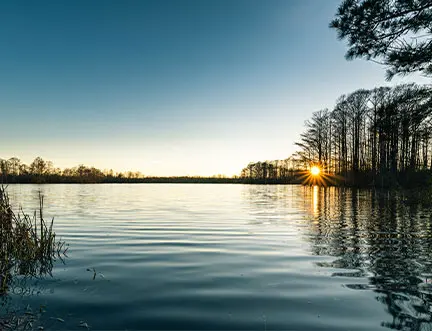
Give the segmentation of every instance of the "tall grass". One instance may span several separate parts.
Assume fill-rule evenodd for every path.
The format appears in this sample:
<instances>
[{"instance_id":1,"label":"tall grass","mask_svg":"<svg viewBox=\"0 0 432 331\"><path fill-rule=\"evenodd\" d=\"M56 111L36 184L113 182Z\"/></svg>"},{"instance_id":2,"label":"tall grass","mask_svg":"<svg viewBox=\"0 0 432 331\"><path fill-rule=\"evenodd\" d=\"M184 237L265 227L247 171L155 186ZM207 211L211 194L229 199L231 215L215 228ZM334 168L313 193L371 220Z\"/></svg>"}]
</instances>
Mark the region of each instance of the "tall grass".
<instances>
[{"instance_id":1,"label":"tall grass","mask_svg":"<svg viewBox=\"0 0 432 331\"><path fill-rule=\"evenodd\" d=\"M14 276L20 275L37 277L48 274L51 275L53 263L57 258L61 259L66 253L67 249L64 242L56 239L56 235L53 229L54 218L50 222L46 222L43 215L44 201L42 194L39 192L39 209L31 215L27 214L21 209L16 213L12 209L8 195L4 186L0 186L0 295L7 293L8 285Z\"/></svg>"}]
</instances>

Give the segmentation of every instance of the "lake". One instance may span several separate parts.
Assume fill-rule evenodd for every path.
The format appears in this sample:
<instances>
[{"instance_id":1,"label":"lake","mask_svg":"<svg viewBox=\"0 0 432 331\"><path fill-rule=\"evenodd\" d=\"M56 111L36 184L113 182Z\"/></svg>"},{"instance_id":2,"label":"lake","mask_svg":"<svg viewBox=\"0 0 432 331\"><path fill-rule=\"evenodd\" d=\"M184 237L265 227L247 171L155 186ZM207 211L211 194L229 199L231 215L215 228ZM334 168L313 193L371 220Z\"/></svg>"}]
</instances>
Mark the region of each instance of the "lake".
<instances>
[{"instance_id":1,"label":"lake","mask_svg":"<svg viewBox=\"0 0 432 331\"><path fill-rule=\"evenodd\" d=\"M8 191L14 206L20 205L29 213L38 207L38 190L45 196L45 216L55 216L54 228L57 234L70 245L64 264L57 260L50 276L37 280L19 279L3 301L0 311L39 312L40 324L47 330L84 330L88 324L91 330L383 330L432 330L432 219L431 206L414 203L400 193L394 193L334 188L306 187L294 185L164 184L58 185L9 185Z\"/></svg>"}]
</instances>

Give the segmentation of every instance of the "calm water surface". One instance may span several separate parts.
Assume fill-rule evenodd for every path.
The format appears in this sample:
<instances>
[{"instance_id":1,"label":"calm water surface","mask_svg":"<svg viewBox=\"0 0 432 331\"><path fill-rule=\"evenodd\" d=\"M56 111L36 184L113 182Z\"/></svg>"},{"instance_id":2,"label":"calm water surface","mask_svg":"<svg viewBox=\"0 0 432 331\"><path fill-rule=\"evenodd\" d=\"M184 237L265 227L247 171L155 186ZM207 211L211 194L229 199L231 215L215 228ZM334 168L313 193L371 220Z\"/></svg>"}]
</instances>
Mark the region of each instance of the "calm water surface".
<instances>
[{"instance_id":1,"label":"calm water surface","mask_svg":"<svg viewBox=\"0 0 432 331\"><path fill-rule=\"evenodd\" d=\"M50 277L16 286L10 293L1 311L19 307L34 311L43 311L41 321L47 330L83 330L79 322L86 322L92 330L383 330L432 330L431 316L432 290L432 207L411 203L400 195L358 190L294 186L176 184L122 185L10 185L8 190L15 206L20 204L28 213L38 206L37 193L40 189L45 196L45 216L55 216L55 230L70 246L65 264L57 262Z\"/></svg>"}]
</instances>

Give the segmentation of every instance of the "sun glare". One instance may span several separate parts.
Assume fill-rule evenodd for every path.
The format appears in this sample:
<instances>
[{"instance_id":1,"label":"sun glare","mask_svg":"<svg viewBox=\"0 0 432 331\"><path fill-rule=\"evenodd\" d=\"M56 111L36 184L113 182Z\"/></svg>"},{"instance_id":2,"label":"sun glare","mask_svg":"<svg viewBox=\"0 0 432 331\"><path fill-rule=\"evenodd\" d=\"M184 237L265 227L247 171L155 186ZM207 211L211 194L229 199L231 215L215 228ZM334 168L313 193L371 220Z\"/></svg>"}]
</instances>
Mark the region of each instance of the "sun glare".
<instances>
[{"instance_id":1,"label":"sun glare","mask_svg":"<svg viewBox=\"0 0 432 331\"><path fill-rule=\"evenodd\" d=\"M321 171L319 167L315 166L313 166L312 168L311 166L310 172L313 176L317 176L319 175Z\"/></svg>"}]
</instances>

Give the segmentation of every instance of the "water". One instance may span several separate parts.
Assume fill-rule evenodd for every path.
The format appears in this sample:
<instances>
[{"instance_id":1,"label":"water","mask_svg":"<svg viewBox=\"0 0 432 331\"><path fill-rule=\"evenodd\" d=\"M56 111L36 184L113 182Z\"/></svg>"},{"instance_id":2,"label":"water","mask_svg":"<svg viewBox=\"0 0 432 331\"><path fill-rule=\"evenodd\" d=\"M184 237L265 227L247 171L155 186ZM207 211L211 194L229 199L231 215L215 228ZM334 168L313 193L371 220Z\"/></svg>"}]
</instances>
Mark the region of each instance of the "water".
<instances>
[{"instance_id":1,"label":"water","mask_svg":"<svg viewBox=\"0 0 432 331\"><path fill-rule=\"evenodd\" d=\"M36 281L27 281L11 290L6 307L27 307L23 311L39 312L40 322L47 330L83 330L84 322L93 330L383 330L432 330L431 316L432 290L432 215L430 206L413 203L402 195L359 190L294 186L176 184L122 185L10 185L8 190L14 205L21 204L26 211L31 211L38 206L37 193L40 189L45 196L45 215L55 216L55 230L70 246L65 264L57 261L50 277Z\"/></svg>"}]
</instances>

